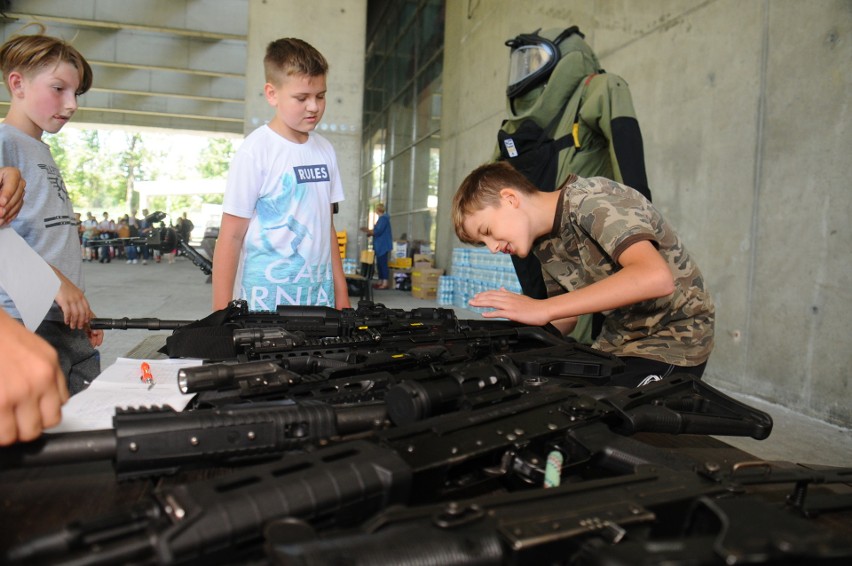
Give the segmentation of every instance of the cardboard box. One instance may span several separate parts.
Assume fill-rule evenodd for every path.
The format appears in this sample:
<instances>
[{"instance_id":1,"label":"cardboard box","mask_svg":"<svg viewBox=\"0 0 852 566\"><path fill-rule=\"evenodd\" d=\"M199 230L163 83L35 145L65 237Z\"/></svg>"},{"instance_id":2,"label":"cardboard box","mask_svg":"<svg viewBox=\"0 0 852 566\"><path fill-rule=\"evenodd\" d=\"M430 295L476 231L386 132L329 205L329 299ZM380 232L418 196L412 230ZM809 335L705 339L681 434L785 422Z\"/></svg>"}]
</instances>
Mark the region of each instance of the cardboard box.
<instances>
[{"instance_id":1,"label":"cardboard box","mask_svg":"<svg viewBox=\"0 0 852 566\"><path fill-rule=\"evenodd\" d=\"M363 250L360 254L360 262L363 263L372 264L374 261L375 255L374 251L370 250Z\"/></svg>"},{"instance_id":2,"label":"cardboard box","mask_svg":"<svg viewBox=\"0 0 852 566\"><path fill-rule=\"evenodd\" d=\"M434 256L431 254L422 254L415 253L413 256L413 262L415 265L419 263L425 263L430 266L434 266Z\"/></svg>"},{"instance_id":3,"label":"cardboard box","mask_svg":"<svg viewBox=\"0 0 852 566\"><path fill-rule=\"evenodd\" d=\"M435 300L437 297L437 285L417 285L413 284L411 289L413 298L431 300Z\"/></svg>"},{"instance_id":4,"label":"cardboard box","mask_svg":"<svg viewBox=\"0 0 852 566\"><path fill-rule=\"evenodd\" d=\"M394 258L404 258L408 257L409 242L405 241L396 241L392 250L391 255Z\"/></svg>"},{"instance_id":5,"label":"cardboard box","mask_svg":"<svg viewBox=\"0 0 852 566\"><path fill-rule=\"evenodd\" d=\"M430 267L429 264L421 263L420 264L416 264L411 273L412 277L412 288L419 286L427 286L437 288L439 277L444 274L444 270Z\"/></svg>"}]
</instances>

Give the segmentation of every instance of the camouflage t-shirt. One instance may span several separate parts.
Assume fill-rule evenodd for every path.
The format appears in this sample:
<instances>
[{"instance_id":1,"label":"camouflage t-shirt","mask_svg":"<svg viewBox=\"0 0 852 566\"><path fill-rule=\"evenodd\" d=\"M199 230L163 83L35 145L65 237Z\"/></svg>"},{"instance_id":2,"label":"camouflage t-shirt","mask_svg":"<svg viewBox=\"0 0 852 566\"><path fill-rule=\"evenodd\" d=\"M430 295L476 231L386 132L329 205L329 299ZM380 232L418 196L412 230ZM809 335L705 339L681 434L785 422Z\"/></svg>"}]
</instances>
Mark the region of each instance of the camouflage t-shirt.
<instances>
[{"instance_id":1,"label":"camouflage t-shirt","mask_svg":"<svg viewBox=\"0 0 852 566\"><path fill-rule=\"evenodd\" d=\"M562 206L557 208L553 231L535 242L533 250L540 261L549 296L579 289L606 278L622 268L617 261L621 253L634 243L647 240L654 244L674 274L675 291L669 296L648 300L605 312L604 327L592 347L621 356L634 356L656 360L684 367L699 365L707 360L713 348L714 308L711 297L705 288L703 276L673 229L650 202L633 189L602 177L580 178L571 176L561 192Z\"/></svg>"}]
</instances>

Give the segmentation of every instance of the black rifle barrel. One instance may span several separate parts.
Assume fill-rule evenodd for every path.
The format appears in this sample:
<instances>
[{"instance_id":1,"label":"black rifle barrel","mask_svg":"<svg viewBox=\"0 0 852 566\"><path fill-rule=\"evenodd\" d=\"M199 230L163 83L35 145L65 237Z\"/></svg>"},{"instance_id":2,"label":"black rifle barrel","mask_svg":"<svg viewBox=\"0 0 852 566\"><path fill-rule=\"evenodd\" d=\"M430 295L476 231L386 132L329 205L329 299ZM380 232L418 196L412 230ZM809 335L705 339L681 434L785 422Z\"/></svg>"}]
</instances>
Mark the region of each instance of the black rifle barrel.
<instances>
[{"instance_id":1,"label":"black rifle barrel","mask_svg":"<svg viewBox=\"0 0 852 566\"><path fill-rule=\"evenodd\" d=\"M32 442L0 448L0 468L6 469L111 459L120 477L147 476L173 472L186 465L198 465L213 462L226 463L231 460L257 456L270 456L317 445L323 440L384 427L386 412L384 404L366 403L348 407L338 407L314 401L305 401L297 404L274 402L178 413L168 408L160 408L121 412L114 417L115 429L48 434Z\"/></svg>"},{"instance_id":2,"label":"black rifle barrel","mask_svg":"<svg viewBox=\"0 0 852 566\"><path fill-rule=\"evenodd\" d=\"M92 329L115 329L120 330L135 329L158 330L173 330L182 327L194 321L186 320L163 320L155 318L129 318L125 317L120 319L98 318L91 318L90 325Z\"/></svg>"},{"instance_id":3,"label":"black rifle barrel","mask_svg":"<svg viewBox=\"0 0 852 566\"><path fill-rule=\"evenodd\" d=\"M117 440L114 430L108 429L83 433L75 432L46 434L31 442L23 443L0 449L0 468L5 469L62 464L73 462L82 462L104 460L112 460L116 455Z\"/></svg>"}]
</instances>

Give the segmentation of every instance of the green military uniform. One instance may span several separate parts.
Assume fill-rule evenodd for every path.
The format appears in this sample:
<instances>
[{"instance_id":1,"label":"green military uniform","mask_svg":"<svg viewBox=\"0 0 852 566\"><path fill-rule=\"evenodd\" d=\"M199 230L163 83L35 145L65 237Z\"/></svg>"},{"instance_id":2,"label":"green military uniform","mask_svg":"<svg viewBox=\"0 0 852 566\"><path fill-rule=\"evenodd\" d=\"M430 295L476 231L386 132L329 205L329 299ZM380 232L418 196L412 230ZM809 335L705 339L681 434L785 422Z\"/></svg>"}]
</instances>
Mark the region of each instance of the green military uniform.
<instances>
[{"instance_id":1,"label":"green military uniform","mask_svg":"<svg viewBox=\"0 0 852 566\"><path fill-rule=\"evenodd\" d=\"M623 78L603 71L594 53L578 29L574 27L566 30L548 30L539 34L522 34L506 43L513 48L513 56L538 45L554 51L554 60L547 64L523 62L530 69L530 77L511 78L507 92L509 116L502 124L494 158L506 160L544 191L556 191L572 173L583 177L602 176L630 185L650 201L651 195L645 170L642 139L628 84ZM512 257L524 294L536 298L546 298L546 292L537 259L531 256L527 258ZM572 335L581 342L591 343L591 317L583 317ZM516 69L513 60L510 76Z\"/></svg>"},{"instance_id":2,"label":"green military uniform","mask_svg":"<svg viewBox=\"0 0 852 566\"><path fill-rule=\"evenodd\" d=\"M610 276L620 269L618 258L625 249L638 241L651 241L667 263L674 277L675 291L669 296L644 301L606 312L602 331L593 344L595 348L620 356L632 356L654 360L682 367L693 367L706 362L713 348L714 332L714 308L712 300L704 285L703 276L673 229L649 201L630 188L604 178L577 178L571 175L562 191L562 206L557 208L553 232L535 242L533 252L541 263L549 295L557 294L585 287Z\"/></svg>"}]
</instances>

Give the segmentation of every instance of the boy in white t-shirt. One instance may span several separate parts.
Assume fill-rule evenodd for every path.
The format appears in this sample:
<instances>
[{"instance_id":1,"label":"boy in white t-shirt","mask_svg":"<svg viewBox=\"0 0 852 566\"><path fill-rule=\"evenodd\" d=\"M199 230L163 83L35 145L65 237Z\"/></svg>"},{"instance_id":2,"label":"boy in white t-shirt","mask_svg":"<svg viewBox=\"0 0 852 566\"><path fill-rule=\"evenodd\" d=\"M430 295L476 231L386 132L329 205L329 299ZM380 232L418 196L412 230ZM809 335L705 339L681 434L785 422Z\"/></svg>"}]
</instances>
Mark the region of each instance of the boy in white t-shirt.
<instances>
[{"instance_id":1,"label":"boy in white t-shirt","mask_svg":"<svg viewBox=\"0 0 852 566\"><path fill-rule=\"evenodd\" d=\"M266 80L264 91L268 102L275 110L275 117L248 136L231 162L223 205L223 214L213 260L213 310L223 310L232 299L246 299L251 311L274 311L277 305L310 305L349 308L350 304L332 216L334 204L343 200L343 190L334 150L329 142L314 131L325 109L327 61L315 48L300 39L284 38L269 43L264 60Z\"/></svg>"}]
</instances>

